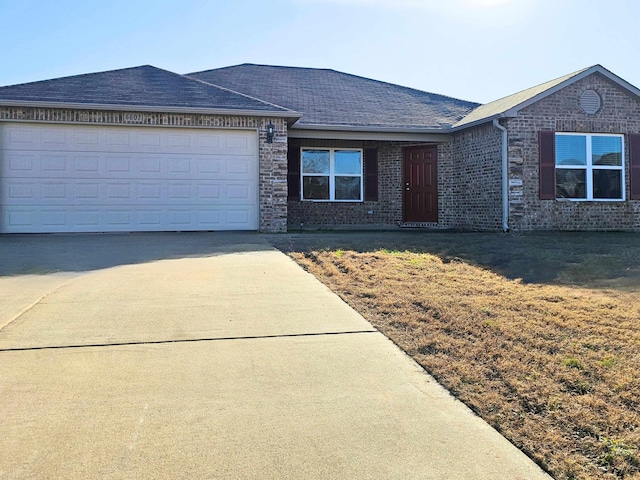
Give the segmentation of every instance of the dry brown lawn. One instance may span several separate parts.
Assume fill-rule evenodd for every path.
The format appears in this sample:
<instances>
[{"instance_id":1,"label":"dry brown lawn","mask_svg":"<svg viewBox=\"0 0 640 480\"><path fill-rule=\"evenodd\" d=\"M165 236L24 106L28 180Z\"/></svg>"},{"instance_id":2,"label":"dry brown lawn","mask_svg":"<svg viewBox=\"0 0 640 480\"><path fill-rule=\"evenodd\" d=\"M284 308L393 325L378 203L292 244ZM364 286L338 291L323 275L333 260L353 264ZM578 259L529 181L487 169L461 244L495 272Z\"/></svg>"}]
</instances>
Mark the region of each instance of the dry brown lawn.
<instances>
[{"instance_id":1,"label":"dry brown lawn","mask_svg":"<svg viewBox=\"0 0 640 480\"><path fill-rule=\"evenodd\" d=\"M423 366L437 380L557 479L640 479L640 236L618 234L515 236L421 234L399 242L397 236L288 237L284 250L297 262L321 280ZM391 248L378 248L386 237ZM541 282L532 272L540 272Z\"/></svg>"}]
</instances>

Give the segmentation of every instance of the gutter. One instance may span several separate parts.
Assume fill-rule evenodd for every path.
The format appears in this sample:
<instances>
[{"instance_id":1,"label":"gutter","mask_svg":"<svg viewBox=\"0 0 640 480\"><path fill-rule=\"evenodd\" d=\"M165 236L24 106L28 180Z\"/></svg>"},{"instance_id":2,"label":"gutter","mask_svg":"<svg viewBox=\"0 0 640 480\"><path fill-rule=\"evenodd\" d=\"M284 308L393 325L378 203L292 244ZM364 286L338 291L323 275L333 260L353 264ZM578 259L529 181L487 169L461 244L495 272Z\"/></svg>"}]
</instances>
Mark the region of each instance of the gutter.
<instances>
[{"instance_id":1,"label":"gutter","mask_svg":"<svg viewBox=\"0 0 640 480\"><path fill-rule=\"evenodd\" d=\"M501 131L501 138L502 180L502 228L505 233L509 231L508 218L509 220L508 185L508 142L507 129L499 123L498 119L493 119L493 125Z\"/></svg>"}]
</instances>

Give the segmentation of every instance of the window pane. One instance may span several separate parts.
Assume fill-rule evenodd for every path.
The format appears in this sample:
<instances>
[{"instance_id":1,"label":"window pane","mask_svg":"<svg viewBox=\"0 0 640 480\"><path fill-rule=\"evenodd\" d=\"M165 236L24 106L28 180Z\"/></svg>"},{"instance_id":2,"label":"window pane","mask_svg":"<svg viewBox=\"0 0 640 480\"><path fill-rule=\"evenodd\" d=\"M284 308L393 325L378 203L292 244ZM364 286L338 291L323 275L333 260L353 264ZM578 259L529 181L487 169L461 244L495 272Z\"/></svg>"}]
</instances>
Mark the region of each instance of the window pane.
<instances>
[{"instance_id":1,"label":"window pane","mask_svg":"<svg viewBox=\"0 0 640 480\"><path fill-rule=\"evenodd\" d=\"M556 169L556 198L586 198L586 170L582 169Z\"/></svg>"},{"instance_id":2,"label":"window pane","mask_svg":"<svg viewBox=\"0 0 640 480\"><path fill-rule=\"evenodd\" d=\"M557 134L555 143L556 153L556 165L586 165L586 136L576 135L563 135Z\"/></svg>"},{"instance_id":3,"label":"window pane","mask_svg":"<svg viewBox=\"0 0 640 480\"><path fill-rule=\"evenodd\" d=\"M362 171L361 166L361 153L358 151L343 151L337 150L334 152L335 168L335 174L351 174L360 175Z\"/></svg>"},{"instance_id":4,"label":"window pane","mask_svg":"<svg viewBox=\"0 0 640 480\"><path fill-rule=\"evenodd\" d=\"M361 178L359 177L352 177L336 176L335 181L335 200L361 200L360 194L361 192L360 184Z\"/></svg>"},{"instance_id":5,"label":"window pane","mask_svg":"<svg viewBox=\"0 0 640 480\"><path fill-rule=\"evenodd\" d=\"M597 165L622 166L622 140L620 137L602 136L592 136L592 161L593 165Z\"/></svg>"},{"instance_id":6,"label":"window pane","mask_svg":"<svg viewBox=\"0 0 640 480\"><path fill-rule=\"evenodd\" d=\"M605 199L622 199L621 177L622 178L620 170L605 170L593 169L593 194L594 198Z\"/></svg>"},{"instance_id":7,"label":"window pane","mask_svg":"<svg viewBox=\"0 0 640 480\"><path fill-rule=\"evenodd\" d=\"M302 169L303 173L310 173L329 174L330 162L330 158L329 151L325 150L302 150Z\"/></svg>"},{"instance_id":8,"label":"window pane","mask_svg":"<svg viewBox=\"0 0 640 480\"><path fill-rule=\"evenodd\" d=\"M314 176L312 177L303 177L303 199L320 200L329 200L329 177L321 176Z\"/></svg>"}]
</instances>

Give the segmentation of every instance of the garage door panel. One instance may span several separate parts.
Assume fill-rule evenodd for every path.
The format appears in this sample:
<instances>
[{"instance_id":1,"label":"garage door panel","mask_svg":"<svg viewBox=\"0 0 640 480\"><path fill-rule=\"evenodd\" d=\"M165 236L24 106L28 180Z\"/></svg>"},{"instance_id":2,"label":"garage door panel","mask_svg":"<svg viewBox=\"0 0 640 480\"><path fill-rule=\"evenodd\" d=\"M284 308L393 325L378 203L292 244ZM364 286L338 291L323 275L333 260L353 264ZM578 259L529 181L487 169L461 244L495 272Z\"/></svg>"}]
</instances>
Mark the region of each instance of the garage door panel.
<instances>
[{"instance_id":1,"label":"garage door panel","mask_svg":"<svg viewBox=\"0 0 640 480\"><path fill-rule=\"evenodd\" d=\"M73 192L74 204L84 204L82 205L99 203L102 197L101 192L104 186L100 183L95 181L80 181L73 183Z\"/></svg>"},{"instance_id":2,"label":"garage door panel","mask_svg":"<svg viewBox=\"0 0 640 480\"><path fill-rule=\"evenodd\" d=\"M198 164L197 169L198 173L205 178L221 178L218 176L222 173L221 170L221 166L223 163L223 159L210 156L208 157L202 157L198 159Z\"/></svg>"},{"instance_id":3,"label":"garage door panel","mask_svg":"<svg viewBox=\"0 0 640 480\"><path fill-rule=\"evenodd\" d=\"M131 151L131 147L133 144L132 137L132 133L128 132L120 131L116 132L110 131L112 132L106 131L104 137L105 145L112 151L116 150ZM121 149L117 147L126 147Z\"/></svg>"},{"instance_id":4,"label":"garage door panel","mask_svg":"<svg viewBox=\"0 0 640 480\"><path fill-rule=\"evenodd\" d=\"M26 202L35 197L39 190L34 187L34 182L26 181L17 181L6 185L2 190L3 194L2 199L2 205L7 205L13 203L19 202L21 203Z\"/></svg>"},{"instance_id":5,"label":"garage door panel","mask_svg":"<svg viewBox=\"0 0 640 480\"><path fill-rule=\"evenodd\" d=\"M8 227L6 231L10 232L16 229L26 228L32 226L35 222L34 216L36 212L31 209L14 209L10 211L3 211L3 224Z\"/></svg>"},{"instance_id":6,"label":"garage door panel","mask_svg":"<svg viewBox=\"0 0 640 480\"><path fill-rule=\"evenodd\" d=\"M120 155L112 155L106 158L105 165L105 173L108 178L121 177L130 178L132 171L131 160L132 160L130 156Z\"/></svg>"},{"instance_id":7,"label":"garage door panel","mask_svg":"<svg viewBox=\"0 0 640 480\"><path fill-rule=\"evenodd\" d=\"M73 201L71 195L72 187L62 182L43 181L41 188L41 198L46 204L57 203L67 204Z\"/></svg>"},{"instance_id":8,"label":"garage door panel","mask_svg":"<svg viewBox=\"0 0 640 480\"><path fill-rule=\"evenodd\" d=\"M163 213L161 209L140 209L138 212L138 224L144 228L149 229L157 229L162 228L162 213Z\"/></svg>"},{"instance_id":9,"label":"garage door panel","mask_svg":"<svg viewBox=\"0 0 640 480\"><path fill-rule=\"evenodd\" d=\"M46 229L54 229L57 231L63 231L65 226L70 223L70 219L71 213L63 208L47 208L41 210L40 219L41 225Z\"/></svg>"},{"instance_id":10,"label":"garage door panel","mask_svg":"<svg viewBox=\"0 0 640 480\"><path fill-rule=\"evenodd\" d=\"M19 153L13 153L9 155L8 154L4 160L5 170L5 176L23 176L28 175L36 169L39 169L39 165L38 156L35 154L31 154L23 152Z\"/></svg>"},{"instance_id":11,"label":"garage door panel","mask_svg":"<svg viewBox=\"0 0 640 480\"><path fill-rule=\"evenodd\" d=\"M102 171L100 167L104 163L100 155L82 154L77 154L72 156L74 177L83 176L85 177L96 178Z\"/></svg>"},{"instance_id":12,"label":"garage door panel","mask_svg":"<svg viewBox=\"0 0 640 480\"><path fill-rule=\"evenodd\" d=\"M123 203L129 204L133 202L132 193L132 187L135 187L129 182L125 182L119 183L109 182L106 186L106 191L105 198L108 204L112 204Z\"/></svg>"},{"instance_id":13,"label":"garage door panel","mask_svg":"<svg viewBox=\"0 0 640 480\"><path fill-rule=\"evenodd\" d=\"M15 232L124 231L258 229L258 172L256 132L188 129L173 131L163 128L135 127L87 127L2 124L0 128L0 232Z\"/></svg>"},{"instance_id":14,"label":"garage door panel","mask_svg":"<svg viewBox=\"0 0 640 480\"><path fill-rule=\"evenodd\" d=\"M41 161L40 164L42 173L46 175L53 175L66 174L68 169L68 157L62 152L55 154L44 154L40 156Z\"/></svg>"},{"instance_id":15,"label":"garage door panel","mask_svg":"<svg viewBox=\"0 0 640 480\"><path fill-rule=\"evenodd\" d=\"M39 126L35 130L33 125L10 125L4 144L4 149L24 151L38 150L79 152L86 151L105 151L135 153L180 153L186 150L196 154L205 154L215 151L223 155L253 155L258 147L255 134L242 131L222 131L181 129L182 133L167 133L165 129L157 129L131 126L129 132L121 127L103 127Z\"/></svg>"},{"instance_id":16,"label":"garage door panel","mask_svg":"<svg viewBox=\"0 0 640 480\"><path fill-rule=\"evenodd\" d=\"M108 208L105 212L104 218L106 223L105 227L109 230L117 230L126 229L133 224L133 219L134 211L129 208Z\"/></svg>"},{"instance_id":17,"label":"garage door panel","mask_svg":"<svg viewBox=\"0 0 640 480\"><path fill-rule=\"evenodd\" d=\"M91 231L95 231L99 229L101 220L101 213L100 209L78 209L74 212L75 220L75 224L87 230Z\"/></svg>"},{"instance_id":18,"label":"garage door panel","mask_svg":"<svg viewBox=\"0 0 640 480\"><path fill-rule=\"evenodd\" d=\"M226 211L227 217L227 222L232 225L235 224L240 225L246 222L248 219L249 212L245 209L230 209Z\"/></svg>"},{"instance_id":19,"label":"garage door panel","mask_svg":"<svg viewBox=\"0 0 640 480\"><path fill-rule=\"evenodd\" d=\"M73 144L79 148L77 149L85 151L88 150L92 151L104 148L105 142L105 136L95 129L88 129L86 130L74 130L72 140Z\"/></svg>"},{"instance_id":20,"label":"garage door panel","mask_svg":"<svg viewBox=\"0 0 640 480\"><path fill-rule=\"evenodd\" d=\"M169 210L157 209L153 210L137 208L133 209L101 208L93 210L85 209L76 209L18 210L7 213L3 221L8 226L7 231L13 232L23 231L27 227L30 233L44 233L69 232L68 225L72 224L82 227L83 232L110 232L133 231L129 226L136 223L135 231L193 230L192 224L197 221L200 230L245 229L244 225L251 220L253 212L244 206L237 209L226 207L210 207L212 208L182 209L173 208Z\"/></svg>"}]
</instances>

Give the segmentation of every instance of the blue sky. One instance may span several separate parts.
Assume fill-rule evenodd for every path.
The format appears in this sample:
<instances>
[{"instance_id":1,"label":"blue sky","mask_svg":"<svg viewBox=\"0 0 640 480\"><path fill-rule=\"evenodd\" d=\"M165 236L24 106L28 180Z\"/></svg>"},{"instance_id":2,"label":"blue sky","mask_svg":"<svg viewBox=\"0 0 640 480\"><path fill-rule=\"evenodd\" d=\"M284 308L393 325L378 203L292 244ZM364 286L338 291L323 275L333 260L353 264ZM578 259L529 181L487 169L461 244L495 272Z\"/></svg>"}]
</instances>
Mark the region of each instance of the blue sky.
<instances>
[{"instance_id":1,"label":"blue sky","mask_svg":"<svg viewBox=\"0 0 640 480\"><path fill-rule=\"evenodd\" d=\"M505 96L587 66L599 63L640 88L640 29L637 25L640 3L634 0L208 0L0 0L0 86L147 64L180 73L185 73L248 62L267 64L327 68L483 103Z\"/></svg>"}]
</instances>

